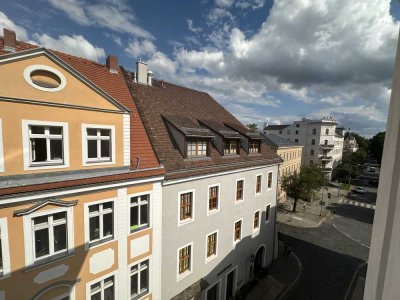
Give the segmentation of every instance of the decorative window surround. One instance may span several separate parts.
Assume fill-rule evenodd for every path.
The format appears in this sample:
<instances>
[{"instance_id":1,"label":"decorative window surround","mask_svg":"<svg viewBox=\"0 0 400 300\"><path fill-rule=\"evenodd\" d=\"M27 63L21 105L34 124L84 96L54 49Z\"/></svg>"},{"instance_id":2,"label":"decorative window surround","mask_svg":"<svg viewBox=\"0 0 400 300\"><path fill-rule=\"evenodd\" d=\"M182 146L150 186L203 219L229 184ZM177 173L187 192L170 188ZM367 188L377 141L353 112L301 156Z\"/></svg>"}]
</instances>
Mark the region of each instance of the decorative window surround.
<instances>
[{"instance_id":1,"label":"decorative window surround","mask_svg":"<svg viewBox=\"0 0 400 300\"><path fill-rule=\"evenodd\" d=\"M65 77L61 72L56 69L49 66L43 65L32 65L25 68L23 75L26 82L33 87L39 90L47 92L56 92L60 91L65 88L67 82ZM56 77L58 77L59 85L56 87L47 87L39 85L32 80L32 74L35 72L41 72L39 71L45 72Z\"/></svg>"},{"instance_id":2,"label":"decorative window surround","mask_svg":"<svg viewBox=\"0 0 400 300\"><path fill-rule=\"evenodd\" d=\"M0 246L1 255L2 259L2 263L0 265L0 280L7 278L10 276L10 259L9 244L8 231L7 218L0 218L0 237L1 241Z\"/></svg>"},{"instance_id":3,"label":"decorative window surround","mask_svg":"<svg viewBox=\"0 0 400 300\"><path fill-rule=\"evenodd\" d=\"M118 226L116 226L117 222L117 209L116 202L117 198L112 198L108 199L104 199L102 200L85 203L84 204L84 220L85 242L85 249L87 250L90 248L95 248L106 243L109 243L115 240L117 236L117 230ZM89 213L89 206L107 203L108 202L112 202L113 204L113 233L112 237L108 238L100 239L96 242L91 242L90 239Z\"/></svg>"},{"instance_id":4,"label":"decorative window surround","mask_svg":"<svg viewBox=\"0 0 400 300\"><path fill-rule=\"evenodd\" d=\"M68 127L68 123L64 122L36 121L38 120L22 120L22 137L24 168L24 170L39 170L46 169L65 168L69 167L69 142ZM59 163L55 162L31 163L31 144L30 140L29 127L34 125L41 126L55 126L62 127L62 144L63 159Z\"/></svg>"},{"instance_id":5,"label":"decorative window surround","mask_svg":"<svg viewBox=\"0 0 400 300\"><path fill-rule=\"evenodd\" d=\"M65 208L65 207L41 211L23 216L24 231L25 257L25 262L26 267L30 269L33 267L57 260L63 257L67 257L74 252L74 227L73 206ZM67 248L64 252L57 254L51 254L44 257L35 258L35 239L34 234L33 219L39 217L51 215L62 212L66 212L67 240ZM52 241L51 237L48 242Z\"/></svg>"},{"instance_id":6,"label":"decorative window surround","mask_svg":"<svg viewBox=\"0 0 400 300\"><path fill-rule=\"evenodd\" d=\"M261 210L258 210L254 212L253 217L253 236L259 233L260 229L261 219ZM258 218L256 218L257 212L258 214Z\"/></svg>"},{"instance_id":7,"label":"decorative window surround","mask_svg":"<svg viewBox=\"0 0 400 300\"><path fill-rule=\"evenodd\" d=\"M177 249L177 281L179 281L192 274L193 270L193 242L191 242ZM181 273L180 272L180 250L182 250L188 247L189 251L189 255L188 262L189 265L187 270Z\"/></svg>"},{"instance_id":8,"label":"decorative window surround","mask_svg":"<svg viewBox=\"0 0 400 300\"><path fill-rule=\"evenodd\" d=\"M211 261L215 259L218 255L218 247L219 231L217 230L215 231L210 233L206 235L206 240L205 257L205 262L206 264ZM209 237L215 234L215 253L210 255L208 255L208 250L209 246L208 241L209 243Z\"/></svg>"},{"instance_id":9,"label":"decorative window surround","mask_svg":"<svg viewBox=\"0 0 400 300\"><path fill-rule=\"evenodd\" d=\"M111 125L87 124L82 124L82 162L83 166L102 165L108 165L115 164L116 153L115 150L115 126ZM110 147L110 158L104 158L106 159L98 158L88 158L88 140L87 129L99 129L99 130L103 129L110 130L111 134L110 139L109 138L111 144ZM101 137L98 135L99 140L97 145L98 149L97 148L98 153L102 150L99 146Z\"/></svg>"},{"instance_id":10,"label":"decorative window surround","mask_svg":"<svg viewBox=\"0 0 400 300\"><path fill-rule=\"evenodd\" d=\"M0 118L0 173L5 171L4 164L4 157L3 146L3 142L2 125L2 121Z\"/></svg>"},{"instance_id":11,"label":"decorative window surround","mask_svg":"<svg viewBox=\"0 0 400 300\"><path fill-rule=\"evenodd\" d=\"M118 299L118 279L117 272L115 271L113 272L108 274L95 279L95 280L86 283L86 299L93 299L91 298L92 292L92 286L98 283L100 283L100 287L101 293L100 300L106 300L110 298L104 298L104 280L109 278L112 277L113 279L113 285L112 283L114 295L115 296L111 299ZM112 284L108 285L106 286L112 286L110 285Z\"/></svg>"},{"instance_id":12,"label":"decorative window surround","mask_svg":"<svg viewBox=\"0 0 400 300\"><path fill-rule=\"evenodd\" d=\"M243 178L241 178L236 180L235 191L235 205L239 204L244 202L245 198L244 196L245 186L245 179ZM238 191L238 182L239 182L242 181L241 193L241 197L237 197L239 196Z\"/></svg>"},{"instance_id":13,"label":"decorative window surround","mask_svg":"<svg viewBox=\"0 0 400 300\"><path fill-rule=\"evenodd\" d=\"M129 219L130 233L136 232L145 229L149 228L151 225L151 195L150 191L145 193L141 193L130 195L128 195L129 203ZM132 214L132 210L136 207L138 208L137 215L137 216L138 225L132 224L133 219ZM147 216L147 222L143 223L142 222L142 215L144 212L142 211L142 207L144 207L147 206L146 212ZM137 203L132 203L133 198L134 199L137 198Z\"/></svg>"},{"instance_id":14,"label":"decorative window surround","mask_svg":"<svg viewBox=\"0 0 400 300\"><path fill-rule=\"evenodd\" d=\"M255 195L256 197L261 195L262 193L262 176L263 178L262 174L256 174L256 180Z\"/></svg>"},{"instance_id":15,"label":"decorative window surround","mask_svg":"<svg viewBox=\"0 0 400 300\"><path fill-rule=\"evenodd\" d=\"M233 225L233 247L235 247L237 243L241 241L242 240L243 232L243 218L239 218L241 219L236 220ZM237 229L236 226L240 221L239 228L239 236L238 239L236 233Z\"/></svg>"},{"instance_id":16,"label":"decorative window surround","mask_svg":"<svg viewBox=\"0 0 400 300\"><path fill-rule=\"evenodd\" d=\"M273 173L271 170L269 173L268 171L267 180L267 190L272 190Z\"/></svg>"},{"instance_id":17,"label":"decorative window surround","mask_svg":"<svg viewBox=\"0 0 400 300\"><path fill-rule=\"evenodd\" d=\"M220 203L221 187L219 183L217 184L209 185L207 189L208 189L207 196L208 194L207 203L207 216L214 214L220 211ZM217 208L215 209L210 210L210 198L211 188L215 188L213 187L217 187L218 191L217 192Z\"/></svg>"},{"instance_id":18,"label":"decorative window surround","mask_svg":"<svg viewBox=\"0 0 400 300\"><path fill-rule=\"evenodd\" d=\"M150 261L148 257L147 258L140 260L129 266L129 275L130 281L129 279L130 293L130 299L133 300L139 299L148 294L150 289L150 277L151 279L150 272L151 272L150 265ZM132 279L136 275L136 285L138 292L133 294ZM144 275L146 277L145 281L141 280Z\"/></svg>"},{"instance_id":19,"label":"decorative window surround","mask_svg":"<svg viewBox=\"0 0 400 300\"><path fill-rule=\"evenodd\" d=\"M178 219L178 226L180 226L193 222L195 218L195 191L193 188L192 190L188 190L179 192L178 195ZM191 193L191 216L192 217L181 220L181 195L186 194L188 193Z\"/></svg>"}]
</instances>

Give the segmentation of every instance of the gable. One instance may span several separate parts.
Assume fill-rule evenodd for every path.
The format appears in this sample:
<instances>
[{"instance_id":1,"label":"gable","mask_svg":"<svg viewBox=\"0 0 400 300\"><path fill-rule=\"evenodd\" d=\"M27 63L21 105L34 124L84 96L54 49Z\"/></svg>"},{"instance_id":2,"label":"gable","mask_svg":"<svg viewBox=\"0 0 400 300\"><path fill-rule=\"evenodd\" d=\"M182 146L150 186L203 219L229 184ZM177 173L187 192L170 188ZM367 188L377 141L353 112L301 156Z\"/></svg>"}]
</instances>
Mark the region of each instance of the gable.
<instances>
[{"instance_id":1,"label":"gable","mask_svg":"<svg viewBox=\"0 0 400 300\"><path fill-rule=\"evenodd\" d=\"M124 108L103 95L81 77L81 78L49 57L47 53L43 52L37 55L25 57L22 56L18 59L0 62L0 97L18 99L24 99L47 103L53 103L59 105L67 105L78 106L96 109L116 111L122 111ZM110 74L110 76L118 76L118 74Z\"/></svg>"}]
</instances>

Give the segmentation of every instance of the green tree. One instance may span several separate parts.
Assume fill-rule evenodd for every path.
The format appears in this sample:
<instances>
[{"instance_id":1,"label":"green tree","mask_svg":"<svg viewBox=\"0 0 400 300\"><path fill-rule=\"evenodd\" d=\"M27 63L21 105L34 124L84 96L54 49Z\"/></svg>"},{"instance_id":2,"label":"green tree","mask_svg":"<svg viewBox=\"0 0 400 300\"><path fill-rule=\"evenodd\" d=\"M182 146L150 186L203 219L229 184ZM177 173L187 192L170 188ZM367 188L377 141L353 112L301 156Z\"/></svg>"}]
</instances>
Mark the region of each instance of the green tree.
<instances>
[{"instance_id":1,"label":"green tree","mask_svg":"<svg viewBox=\"0 0 400 300\"><path fill-rule=\"evenodd\" d=\"M307 200L311 199L314 194L324 185L325 177L320 168L316 166L312 166L308 167L301 167L300 172L295 172L281 178L281 188L285 191L287 196L293 199L294 201L292 212L295 212L296 210L297 203L299 199Z\"/></svg>"},{"instance_id":2,"label":"green tree","mask_svg":"<svg viewBox=\"0 0 400 300\"><path fill-rule=\"evenodd\" d=\"M379 132L375 136L374 135L370 141L370 152L378 162L379 163L381 163L383 150L384 143L385 137L385 132Z\"/></svg>"},{"instance_id":3,"label":"green tree","mask_svg":"<svg viewBox=\"0 0 400 300\"><path fill-rule=\"evenodd\" d=\"M258 125L255 123L250 123L246 125L251 132L257 132L258 130Z\"/></svg>"},{"instance_id":4,"label":"green tree","mask_svg":"<svg viewBox=\"0 0 400 300\"><path fill-rule=\"evenodd\" d=\"M355 178L363 173L363 165L367 155L366 151L360 147L356 152L352 153L347 156L343 157L341 162L333 171L333 176L334 180L338 180L341 181L346 180L350 178Z\"/></svg>"},{"instance_id":5,"label":"green tree","mask_svg":"<svg viewBox=\"0 0 400 300\"><path fill-rule=\"evenodd\" d=\"M369 139L366 138L354 132L351 132L351 135L354 136L359 147L367 152L368 152L369 146ZM346 132L345 137L345 138L349 136L350 132Z\"/></svg>"}]
</instances>

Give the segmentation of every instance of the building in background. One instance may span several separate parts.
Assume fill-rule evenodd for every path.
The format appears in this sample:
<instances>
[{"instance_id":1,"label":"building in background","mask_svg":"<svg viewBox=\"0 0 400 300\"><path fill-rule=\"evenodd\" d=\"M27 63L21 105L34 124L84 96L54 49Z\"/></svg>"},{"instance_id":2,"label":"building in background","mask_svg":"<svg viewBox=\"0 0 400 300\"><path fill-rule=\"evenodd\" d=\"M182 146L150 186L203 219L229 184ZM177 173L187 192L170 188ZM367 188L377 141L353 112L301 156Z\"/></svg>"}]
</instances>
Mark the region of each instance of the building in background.
<instances>
[{"instance_id":1,"label":"building in background","mask_svg":"<svg viewBox=\"0 0 400 300\"><path fill-rule=\"evenodd\" d=\"M4 36L0 41L0 299L137 299L160 299L161 199L161 184L164 172L153 150L115 57L109 55L106 65L17 41L14 31L4 30Z\"/></svg>"},{"instance_id":2,"label":"building in background","mask_svg":"<svg viewBox=\"0 0 400 300\"><path fill-rule=\"evenodd\" d=\"M347 137L344 140L343 152L343 156L356 152L358 150L358 146L357 142L355 138L349 130Z\"/></svg>"},{"instance_id":3,"label":"building in background","mask_svg":"<svg viewBox=\"0 0 400 300\"><path fill-rule=\"evenodd\" d=\"M275 216L277 193L278 167L281 162L280 157L264 144L260 135L251 132L211 97L207 93L152 79L152 73L147 70L147 64L138 61L137 72L124 74L156 153L167 171L162 189L162 257L160 266L162 299L233 299L236 292L262 268L267 267L273 260L276 253L276 239Z\"/></svg>"},{"instance_id":4,"label":"building in background","mask_svg":"<svg viewBox=\"0 0 400 300\"><path fill-rule=\"evenodd\" d=\"M344 135L345 131L344 128L336 127L337 123L334 119L330 117L314 120L304 118L300 121L296 121L289 125L267 125L263 130L264 135L273 134L303 146L302 157L302 166L319 165L326 174L328 179L331 179L332 169L339 164L342 158Z\"/></svg>"},{"instance_id":5,"label":"building in background","mask_svg":"<svg viewBox=\"0 0 400 300\"><path fill-rule=\"evenodd\" d=\"M275 151L281 158L283 162L280 166L279 171L279 177L281 178L286 175L291 174L294 172L298 172L300 171L303 146L278 136L274 134L264 135L263 141ZM278 196L279 202L285 202L286 198L285 192L280 188L280 184L278 182Z\"/></svg>"}]
</instances>

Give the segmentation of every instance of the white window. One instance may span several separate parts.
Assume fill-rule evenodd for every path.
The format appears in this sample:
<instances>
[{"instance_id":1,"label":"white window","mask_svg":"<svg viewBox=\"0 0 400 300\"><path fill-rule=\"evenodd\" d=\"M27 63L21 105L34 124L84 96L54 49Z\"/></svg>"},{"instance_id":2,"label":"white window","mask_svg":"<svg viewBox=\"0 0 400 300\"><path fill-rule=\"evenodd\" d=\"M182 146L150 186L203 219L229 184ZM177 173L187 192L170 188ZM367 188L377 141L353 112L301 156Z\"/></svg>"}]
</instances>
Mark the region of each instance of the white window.
<instances>
[{"instance_id":1,"label":"white window","mask_svg":"<svg viewBox=\"0 0 400 300\"><path fill-rule=\"evenodd\" d=\"M90 285L90 300L112 300L116 299L115 296L115 281L114 276L111 276Z\"/></svg>"},{"instance_id":2,"label":"white window","mask_svg":"<svg viewBox=\"0 0 400 300\"><path fill-rule=\"evenodd\" d=\"M4 157L3 148L2 131L2 121L0 118L0 172L4 172Z\"/></svg>"},{"instance_id":3,"label":"white window","mask_svg":"<svg viewBox=\"0 0 400 300\"><path fill-rule=\"evenodd\" d=\"M244 179L240 179L236 180L236 189L235 200L235 204L238 204L244 202Z\"/></svg>"},{"instance_id":4,"label":"white window","mask_svg":"<svg viewBox=\"0 0 400 300\"><path fill-rule=\"evenodd\" d=\"M91 245L97 244L113 239L114 235L114 202L112 201L96 204L88 205L89 229L89 241Z\"/></svg>"},{"instance_id":5,"label":"white window","mask_svg":"<svg viewBox=\"0 0 400 300\"><path fill-rule=\"evenodd\" d=\"M242 230L243 218L241 219L234 222L233 242L234 246L242 239Z\"/></svg>"},{"instance_id":6,"label":"white window","mask_svg":"<svg viewBox=\"0 0 400 300\"><path fill-rule=\"evenodd\" d=\"M131 197L130 202L130 232L136 231L143 228L147 228L149 226L150 218L150 194L145 194L147 195L143 195Z\"/></svg>"},{"instance_id":7,"label":"white window","mask_svg":"<svg viewBox=\"0 0 400 300\"><path fill-rule=\"evenodd\" d=\"M68 124L60 122L52 122L22 120L23 140L24 164L25 170L34 169L44 169L65 167L69 167L68 138Z\"/></svg>"},{"instance_id":8,"label":"white window","mask_svg":"<svg viewBox=\"0 0 400 300\"><path fill-rule=\"evenodd\" d=\"M207 263L217 257L218 251L218 230L211 233L206 236L206 257L205 262Z\"/></svg>"},{"instance_id":9,"label":"white window","mask_svg":"<svg viewBox=\"0 0 400 300\"><path fill-rule=\"evenodd\" d=\"M136 299L140 298L149 292L149 260L145 260L145 261L139 263L132 266L130 270L130 292L131 298L129 299Z\"/></svg>"},{"instance_id":10,"label":"white window","mask_svg":"<svg viewBox=\"0 0 400 300\"><path fill-rule=\"evenodd\" d=\"M193 242L189 243L189 244L185 245L177 250L177 281L178 281L184 278L192 273L193 269Z\"/></svg>"},{"instance_id":11,"label":"white window","mask_svg":"<svg viewBox=\"0 0 400 300\"><path fill-rule=\"evenodd\" d=\"M207 148L208 142L205 140L190 140L192 141L187 141L187 156L190 157L196 157L207 156Z\"/></svg>"},{"instance_id":12,"label":"white window","mask_svg":"<svg viewBox=\"0 0 400 300\"><path fill-rule=\"evenodd\" d=\"M268 189L272 189L273 174L272 172L268 172L267 183L267 187Z\"/></svg>"},{"instance_id":13,"label":"white window","mask_svg":"<svg viewBox=\"0 0 400 300\"><path fill-rule=\"evenodd\" d=\"M83 137L82 145L83 161L83 165L86 166L97 164L111 164L115 163L115 126L96 125L86 124L82 124L82 139Z\"/></svg>"},{"instance_id":14,"label":"white window","mask_svg":"<svg viewBox=\"0 0 400 300\"><path fill-rule=\"evenodd\" d=\"M73 224L72 207L67 208L60 208L36 213L24 216L25 250L26 265L30 266L36 263L41 263L67 255L72 252L74 248L73 241Z\"/></svg>"},{"instance_id":15,"label":"white window","mask_svg":"<svg viewBox=\"0 0 400 300\"><path fill-rule=\"evenodd\" d=\"M217 185L208 186L208 200L207 211L207 215L210 215L219 211L220 207L219 198L220 200L220 184L215 184Z\"/></svg>"},{"instance_id":16,"label":"white window","mask_svg":"<svg viewBox=\"0 0 400 300\"><path fill-rule=\"evenodd\" d=\"M3 278L7 277L10 273L10 266L9 247L8 236L7 219L5 218L1 218L0 221L0 280Z\"/></svg>"},{"instance_id":17,"label":"white window","mask_svg":"<svg viewBox=\"0 0 400 300\"><path fill-rule=\"evenodd\" d=\"M178 224L179 226L194 221L194 205L195 195L194 190L190 190L188 191L184 191L179 193L178 196Z\"/></svg>"}]
</instances>

